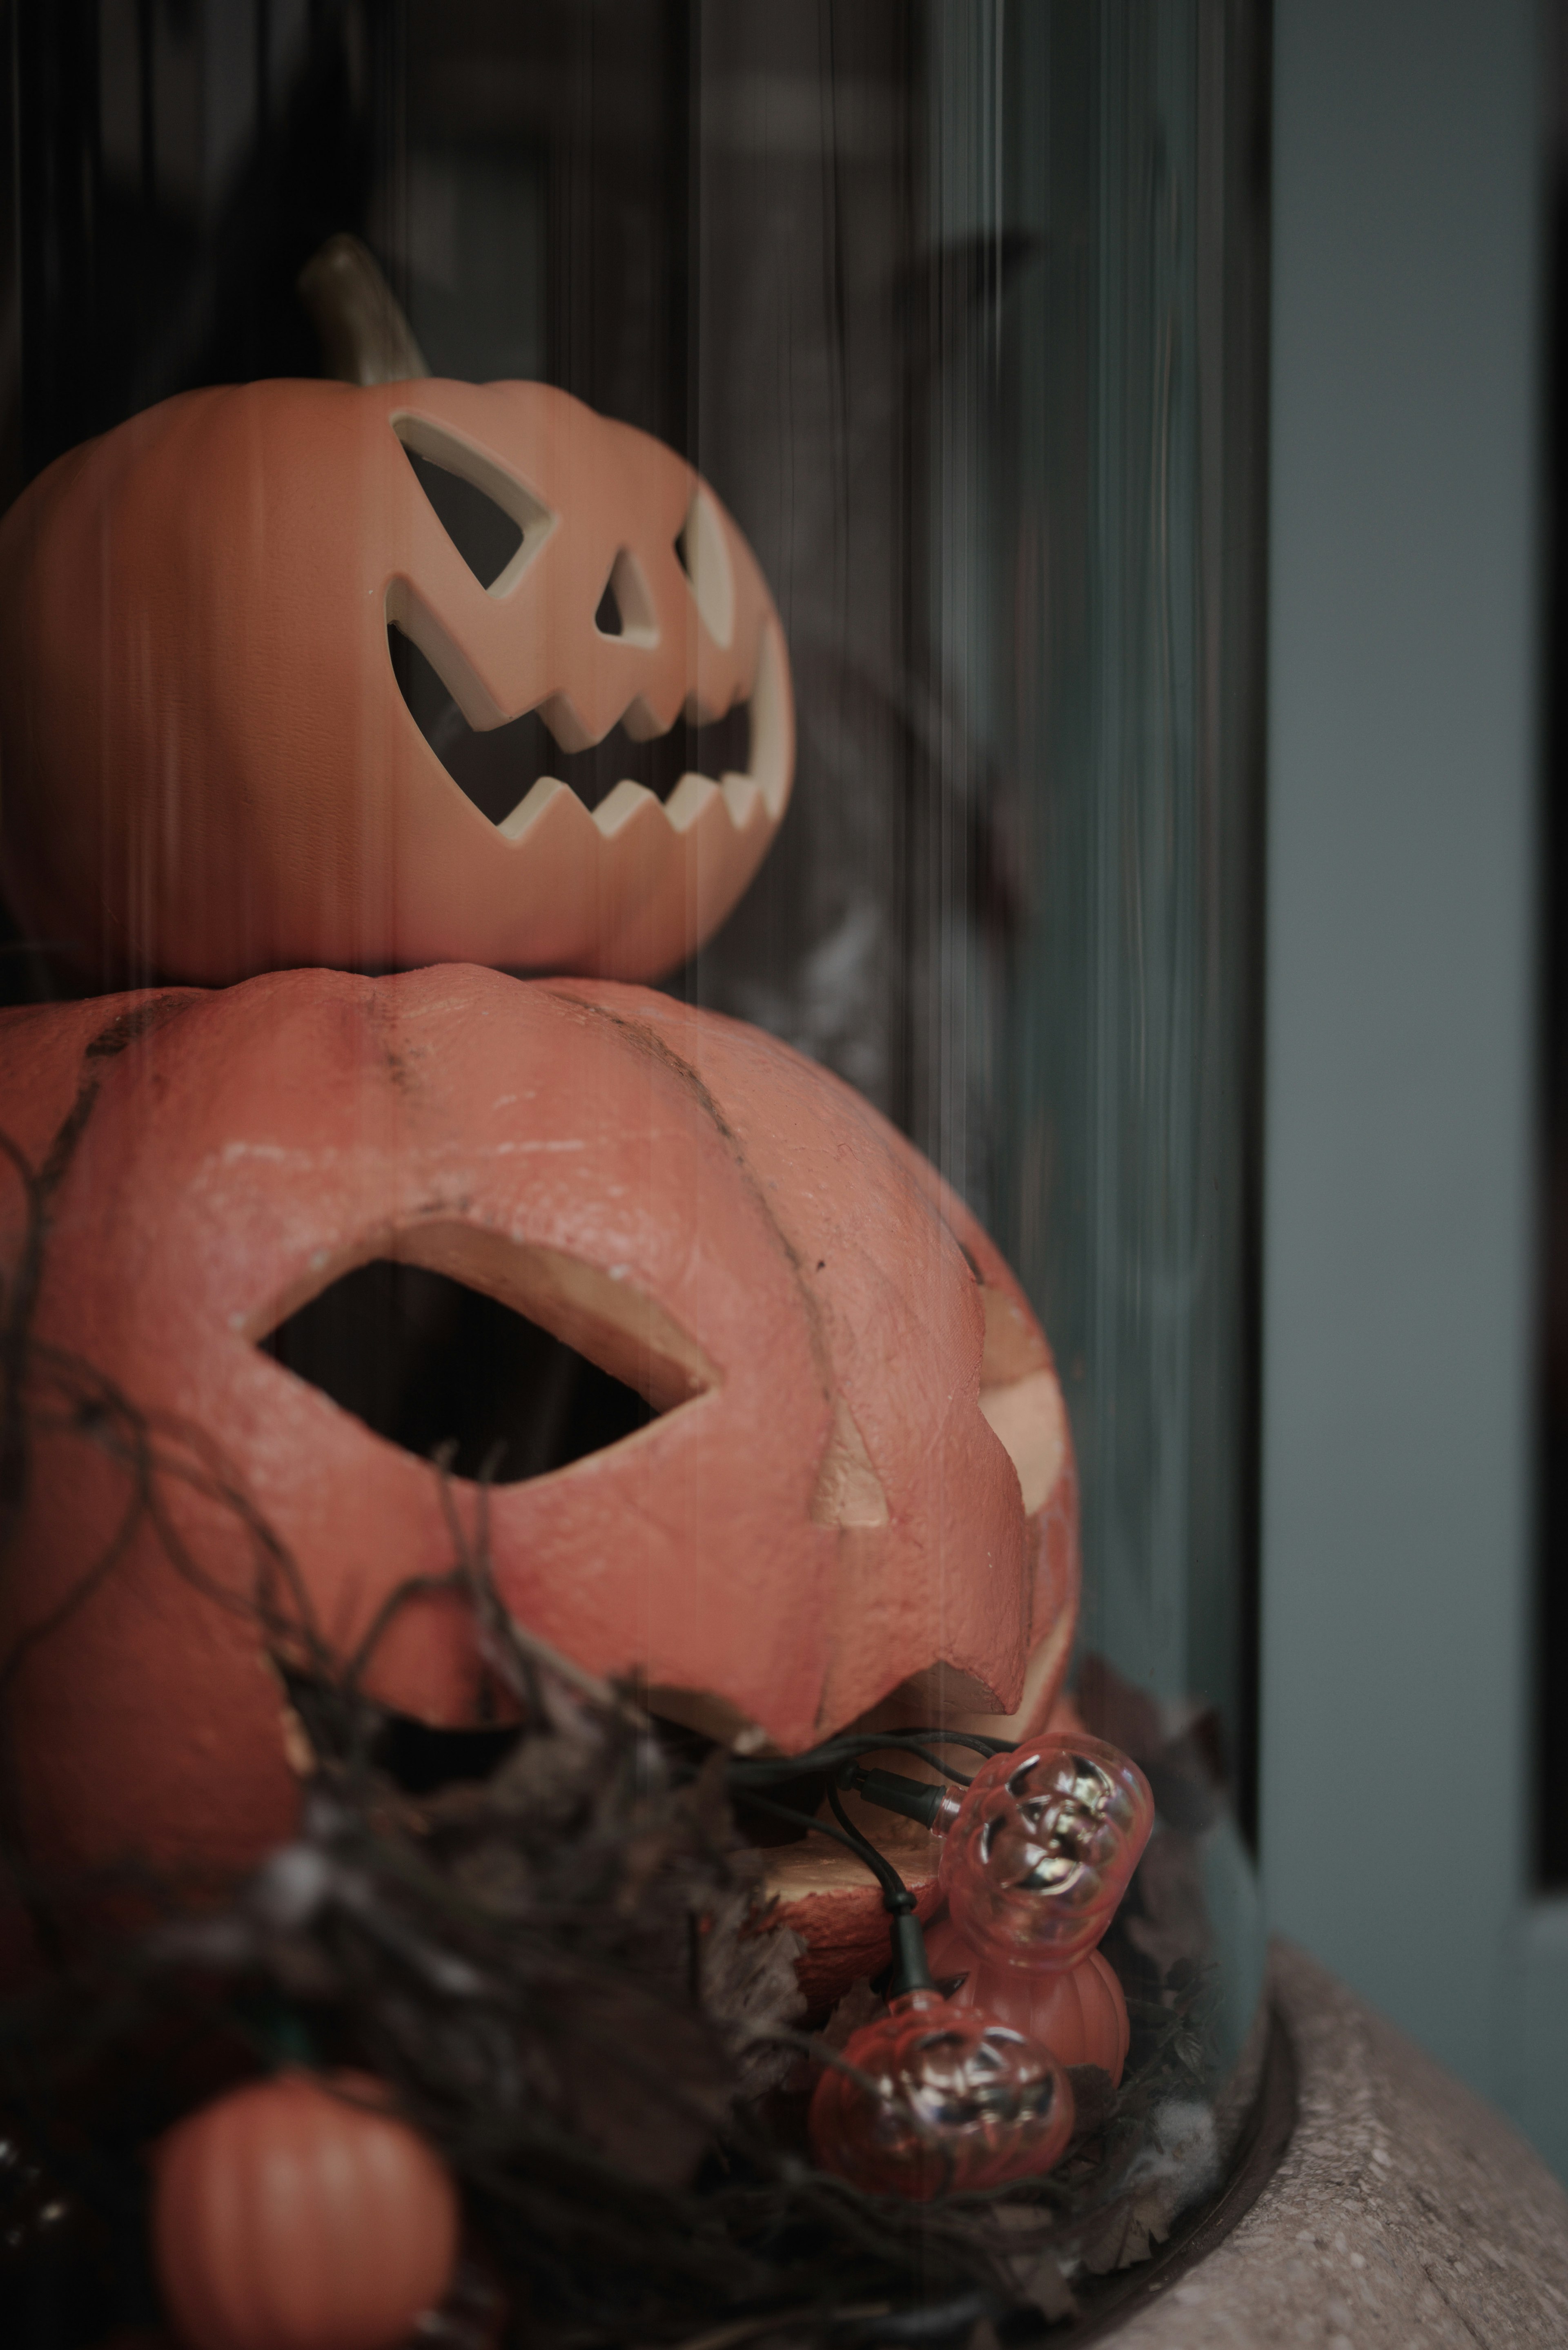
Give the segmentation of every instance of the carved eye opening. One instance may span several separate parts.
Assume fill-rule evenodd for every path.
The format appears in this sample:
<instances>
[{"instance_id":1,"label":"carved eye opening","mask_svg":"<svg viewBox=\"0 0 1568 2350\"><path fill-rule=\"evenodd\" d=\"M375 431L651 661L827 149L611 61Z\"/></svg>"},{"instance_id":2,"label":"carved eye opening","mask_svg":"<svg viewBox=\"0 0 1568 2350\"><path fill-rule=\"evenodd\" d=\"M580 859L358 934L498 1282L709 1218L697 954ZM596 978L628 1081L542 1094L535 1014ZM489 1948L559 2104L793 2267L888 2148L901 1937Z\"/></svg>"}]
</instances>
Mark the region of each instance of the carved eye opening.
<instances>
[{"instance_id":1,"label":"carved eye opening","mask_svg":"<svg viewBox=\"0 0 1568 2350\"><path fill-rule=\"evenodd\" d=\"M498 1486L545 1476L615 1446L718 1382L696 1344L649 1300L595 1267L462 1226L432 1225L392 1238L371 1254L356 1256L304 1296L279 1301L254 1343L285 1369L318 1388L377 1435L421 1459L450 1444L453 1474L474 1478L487 1468Z\"/></svg>"},{"instance_id":2,"label":"carved eye opening","mask_svg":"<svg viewBox=\"0 0 1568 2350\"><path fill-rule=\"evenodd\" d=\"M690 582L700 616L716 645L727 650L733 639L736 613L736 588L731 556L720 512L706 491L700 487L694 494L675 548Z\"/></svg>"},{"instance_id":3,"label":"carved eye opening","mask_svg":"<svg viewBox=\"0 0 1568 2350\"><path fill-rule=\"evenodd\" d=\"M488 455L428 418L404 413L391 419L392 429L429 504L460 555L487 593L499 598L511 592L556 525L556 515Z\"/></svg>"}]
</instances>

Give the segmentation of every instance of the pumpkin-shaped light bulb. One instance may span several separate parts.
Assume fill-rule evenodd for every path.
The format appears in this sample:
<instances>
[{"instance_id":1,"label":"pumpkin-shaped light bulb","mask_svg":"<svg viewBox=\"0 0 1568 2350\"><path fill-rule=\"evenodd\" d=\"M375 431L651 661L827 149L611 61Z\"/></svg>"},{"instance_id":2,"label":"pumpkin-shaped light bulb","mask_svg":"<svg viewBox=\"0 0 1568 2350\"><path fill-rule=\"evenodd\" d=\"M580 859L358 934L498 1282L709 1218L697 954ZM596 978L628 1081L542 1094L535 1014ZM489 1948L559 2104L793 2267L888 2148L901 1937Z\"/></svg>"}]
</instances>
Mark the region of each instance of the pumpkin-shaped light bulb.
<instances>
[{"instance_id":1,"label":"pumpkin-shaped light bulb","mask_svg":"<svg viewBox=\"0 0 1568 2350\"><path fill-rule=\"evenodd\" d=\"M229 2093L178 2125L161 2146L154 2189L153 2238L159 2276L169 2312L187 2350L393 2350L448 2288L459 2247L459 2206L452 2178L416 2131L385 2109L385 2088L366 2075L345 2074L329 2085L304 2073L290 2073Z\"/></svg>"},{"instance_id":2,"label":"pumpkin-shaped light bulb","mask_svg":"<svg viewBox=\"0 0 1568 2350\"><path fill-rule=\"evenodd\" d=\"M943 1846L940 1878L957 1928L972 1948L996 1963L1034 1969L1072 1967L1101 1939L1122 1898L1153 1826L1154 1801L1144 1773L1120 1751L1087 1736L1054 1735L992 1757L976 1773Z\"/></svg>"},{"instance_id":3,"label":"pumpkin-shaped light bulb","mask_svg":"<svg viewBox=\"0 0 1568 2350\"><path fill-rule=\"evenodd\" d=\"M1074 2128L1073 2090L1052 2051L975 2009L957 2006L928 1990L896 1997L888 2013L852 2035L843 2053L846 2063L869 2078L871 2087L836 2068L826 2069L814 2092L807 2124L816 2161L865 2191L925 2200L943 2192L978 2191L1050 2170L1064 2150Z\"/></svg>"},{"instance_id":4,"label":"pumpkin-shaped light bulb","mask_svg":"<svg viewBox=\"0 0 1568 2350\"><path fill-rule=\"evenodd\" d=\"M950 1918L929 1929L927 1943L931 1971L940 1984L962 1978L947 1994L953 2004L977 2010L1045 2044L1065 2067L1091 2064L1103 2068L1116 2086L1120 2081L1130 2043L1130 2024L1122 1984L1101 1952L1094 1950L1070 1968L1033 1969L998 1964L973 1950Z\"/></svg>"}]
</instances>

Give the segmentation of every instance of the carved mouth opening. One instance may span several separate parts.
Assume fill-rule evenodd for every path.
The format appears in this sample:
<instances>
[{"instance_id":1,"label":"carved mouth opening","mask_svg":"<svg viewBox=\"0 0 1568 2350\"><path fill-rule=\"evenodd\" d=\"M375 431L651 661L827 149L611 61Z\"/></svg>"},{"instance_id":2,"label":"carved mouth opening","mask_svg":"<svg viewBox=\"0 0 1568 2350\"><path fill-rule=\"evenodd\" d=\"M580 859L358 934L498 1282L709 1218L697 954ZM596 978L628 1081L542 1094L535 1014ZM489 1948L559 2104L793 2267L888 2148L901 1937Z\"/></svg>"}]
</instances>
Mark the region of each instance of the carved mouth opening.
<instances>
[{"instance_id":1,"label":"carved mouth opening","mask_svg":"<svg viewBox=\"0 0 1568 2350\"><path fill-rule=\"evenodd\" d=\"M488 730L472 727L431 662L395 622L388 623L389 648L399 689L425 741L467 798L501 831L514 833L537 784L551 779L567 785L592 813L600 811L623 782L669 806L684 776L698 775L714 782L750 772L753 725L751 703L738 703L720 720L701 725L683 719L665 734L638 741L619 723L597 743L579 752L562 749L537 710Z\"/></svg>"},{"instance_id":2,"label":"carved mouth opening","mask_svg":"<svg viewBox=\"0 0 1568 2350\"><path fill-rule=\"evenodd\" d=\"M751 694L724 712L702 712L692 699L673 727L656 733L646 703L636 699L600 742L589 743L574 711L558 696L512 718L496 710L455 649L430 619L406 578L389 586L386 612L389 659L403 701L428 746L465 796L506 838L519 839L556 791L569 789L608 837L645 802L658 802L676 831L688 830L715 793L722 793L738 827L749 821L758 795L776 819L790 783L790 719L785 665L775 626L763 629ZM391 420L392 429L436 518L487 596L508 597L561 520L493 458L428 417L406 412ZM732 645L736 619L736 584L722 517L710 494L699 484L673 547L696 609L714 643ZM658 618L638 556L627 546L618 551L599 597L592 625L602 638L652 649L660 640Z\"/></svg>"},{"instance_id":3,"label":"carved mouth opening","mask_svg":"<svg viewBox=\"0 0 1568 2350\"><path fill-rule=\"evenodd\" d=\"M716 1752L729 1751L732 1742L695 1725L704 1704L681 1703L691 1693L653 1690L647 1692L651 1718L659 1746L677 1777L695 1777ZM747 1801L744 1792L737 1790L731 1799L736 1826L745 1840L759 1850L804 1843L811 1831ZM796 1778L770 1784L768 1793L778 1804L811 1818L825 1808L828 1791L827 1774L819 1770L805 1770ZM665 1710L665 1700L672 1699L681 1709L679 1714ZM722 1701L707 1700L716 1718L722 1711Z\"/></svg>"},{"instance_id":4,"label":"carved mouth opening","mask_svg":"<svg viewBox=\"0 0 1568 2350\"><path fill-rule=\"evenodd\" d=\"M431 1724L414 1715L379 1704L361 1693L358 1703L370 1715L367 1759L406 1794L420 1798L456 1785L483 1785L493 1779L519 1745L524 1735L523 1723L512 1718L455 1726ZM314 1756L337 1752L341 1734L341 1696L312 1674L279 1664L285 1696Z\"/></svg>"}]
</instances>

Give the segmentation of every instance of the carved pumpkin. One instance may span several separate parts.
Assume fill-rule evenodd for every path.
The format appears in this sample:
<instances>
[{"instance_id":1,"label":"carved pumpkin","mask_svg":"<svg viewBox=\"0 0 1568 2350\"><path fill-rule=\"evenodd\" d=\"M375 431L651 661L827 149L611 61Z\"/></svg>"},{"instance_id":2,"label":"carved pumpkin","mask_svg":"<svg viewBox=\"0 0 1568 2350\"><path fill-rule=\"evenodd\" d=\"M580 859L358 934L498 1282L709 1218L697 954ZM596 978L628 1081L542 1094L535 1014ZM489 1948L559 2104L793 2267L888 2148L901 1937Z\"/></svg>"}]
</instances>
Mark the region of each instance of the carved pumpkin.
<instances>
[{"instance_id":1,"label":"carved pumpkin","mask_svg":"<svg viewBox=\"0 0 1568 2350\"><path fill-rule=\"evenodd\" d=\"M634 1391L645 1424L545 1474L503 1465L488 1507L497 1586L519 1620L595 1671L645 1675L656 1711L721 1738L765 1738L794 1751L864 1718L1042 1722L1063 1678L1076 1608L1075 1499L1066 1425L1046 1343L999 1253L919 1154L846 1087L765 1035L641 990L595 982L525 983L467 966L376 981L321 971L269 975L213 996L183 990L11 1014L0 1021L0 1122L38 1162L84 1083L99 1088L53 1209L35 1336L88 1360L140 1405L204 1430L299 1564L317 1623L342 1653L355 1646L394 1586L452 1557L433 1470L264 1350L372 1263L422 1268L514 1310ZM81 1605L53 1619L112 1537L128 1501L126 1467L76 1427L44 1434L3 1595L5 1645L47 1623L17 1670L8 1701L26 1832L39 1856L80 1862L138 1848L157 1860L244 1864L288 1832L295 1807L280 1696L246 1611L253 1566L230 1512L170 1482L167 1504L204 1574L242 1605L231 1609L177 1576L146 1523ZM409 1608L377 1650L367 1686L389 1706L437 1724L474 1721L482 1675L465 1612L435 1599ZM775 1855L778 1884L824 1963L809 1988L826 1996L887 1949L878 1894L854 1856L797 1846ZM15 1182L0 1190L0 1243L15 1261L22 1207ZM919 1878L934 1902L937 1848L918 1828ZM460 1476L457 1506L472 1524L478 1495Z\"/></svg>"},{"instance_id":2,"label":"carved pumpkin","mask_svg":"<svg viewBox=\"0 0 1568 2350\"><path fill-rule=\"evenodd\" d=\"M933 1974L942 1984L961 1974L963 1981L947 1995L954 2005L973 2008L1047 2045L1067 2067L1091 2064L1102 2067L1118 2085L1130 2042L1130 2025L1123 1988L1106 1959L1096 1950L1066 1970L1025 1970L988 1961L968 1944L951 1919L944 1919L927 1935L928 1956Z\"/></svg>"},{"instance_id":3,"label":"carved pumpkin","mask_svg":"<svg viewBox=\"0 0 1568 2350\"><path fill-rule=\"evenodd\" d=\"M306 2074L290 2073L233 2091L176 2126L157 2150L152 2218L155 2255L163 2294L187 2350L396 2350L447 2289L459 2246L459 2199L451 2176L423 2138L393 2114L370 2109L386 2102L382 2085L368 2075L344 2074L331 2086Z\"/></svg>"},{"instance_id":4,"label":"carved pumpkin","mask_svg":"<svg viewBox=\"0 0 1568 2350\"><path fill-rule=\"evenodd\" d=\"M298 963L377 970L452 959L647 979L681 961L722 919L753 876L783 816L794 770L793 706L784 636L754 558L716 496L674 452L545 385L422 380L388 386L274 380L181 394L57 461L15 504L0 530L0 727L6 884L37 934L64 943L89 966L215 983ZM623 778L591 812L563 775L587 745L665 736L681 720L713 723L749 700L750 748L726 774L670 775L668 799ZM422 733L394 675L389 626L419 650L457 706L447 718L457 741L537 712L554 742L531 737L484 814ZM493 577L476 577L414 472L413 457L483 495L513 551Z\"/></svg>"}]
</instances>

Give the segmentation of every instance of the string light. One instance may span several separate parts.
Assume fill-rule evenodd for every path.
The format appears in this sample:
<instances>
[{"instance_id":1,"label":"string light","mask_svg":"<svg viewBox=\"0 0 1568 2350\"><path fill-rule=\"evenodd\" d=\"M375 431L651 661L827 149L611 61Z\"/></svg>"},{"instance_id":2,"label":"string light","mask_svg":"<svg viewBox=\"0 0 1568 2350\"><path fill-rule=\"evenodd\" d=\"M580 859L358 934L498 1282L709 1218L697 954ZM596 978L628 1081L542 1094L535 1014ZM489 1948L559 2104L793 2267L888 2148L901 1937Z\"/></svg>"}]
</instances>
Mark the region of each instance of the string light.
<instances>
[{"instance_id":1,"label":"string light","mask_svg":"<svg viewBox=\"0 0 1568 2350\"><path fill-rule=\"evenodd\" d=\"M1147 1838L1153 1811L1147 1783L1130 1762L1097 1740L1045 1739L1023 1748L961 1733L917 1732L838 1739L804 1756L732 1760L729 1778L737 1800L854 1850L877 1878L891 1922L893 1958L887 1983L888 2012L853 2033L839 2062L825 2066L813 2095L807 2126L816 2161L866 2191L926 2200L939 2193L977 2191L1051 2169L1074 2134L1074 2102L1068 2076L1048 2046L979 2006L961 2007L936 1991L912 1895L895 1867L845 1813L839 1788L920 1823L943 1841L942 1882L961 1928L976 1946L1017 1966L1067 1965L1103 1933ZM863 1754L891 1749L919 1755L965 1790L862 1765ZM824 1774L832 1821L811 1815L763 1791ZM934 1750L953 1742L984 1756L971 1780L950 1770Z\"/></svg>"},{"instance_id":2,"label":"string light","mask_svg":"<svg viewBox=\"0 0 1568 2350\"><path fill-rule=\"evenodd\" d=\"M842 1738L803 1756L731 1765L732 1784L742 1801L756 1801L747 1790L763 1773L799 1777L815 1769L874 1805L917 1821L943 1843L939 1877L953 1918L971 1947L995 1963L1052 1970L1073 1966L1100 1940L1122 1898L1153 1828L1154 1803L1147 1781L1135 1763L1116 1748L1087 1735L1051 1734L1017 1745L961 1733L921 1731ZM920 1756L961 1789L860 1764L862 1754L892 1749ZM951 1743L981 1751L985 1758L969 1779L944 1763L934 1749ZM834 1809L848 1827L835 1795Z\"/></svg>"},{"instance_id":3,"label":"string light","mask_svg":"<svg viewBox=\"0 0 1568 2350\"><path fill-rule=\"evenodd\" d=\"M988 1959L1014 1967L1057 1970L1072 1967L1099 1942L1125 1893L1152 1829L1153 1796L1141 1770L1116 1749L1088 1737L1049 1737L986 1762L976 1774L944 1839L940 1876L953 1919L969 1943Z\"/></svg>"}]
</instances>

